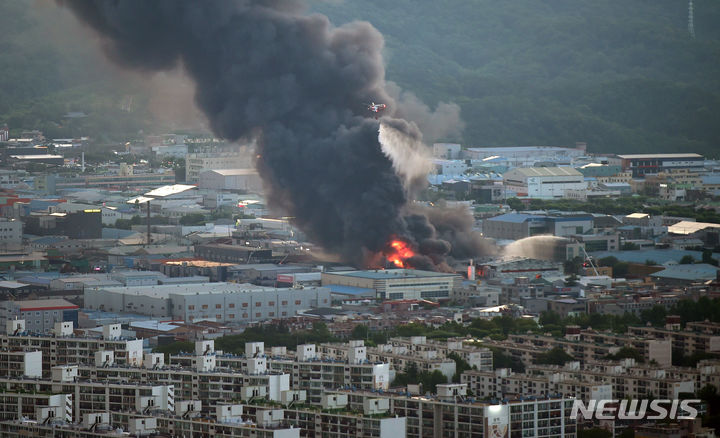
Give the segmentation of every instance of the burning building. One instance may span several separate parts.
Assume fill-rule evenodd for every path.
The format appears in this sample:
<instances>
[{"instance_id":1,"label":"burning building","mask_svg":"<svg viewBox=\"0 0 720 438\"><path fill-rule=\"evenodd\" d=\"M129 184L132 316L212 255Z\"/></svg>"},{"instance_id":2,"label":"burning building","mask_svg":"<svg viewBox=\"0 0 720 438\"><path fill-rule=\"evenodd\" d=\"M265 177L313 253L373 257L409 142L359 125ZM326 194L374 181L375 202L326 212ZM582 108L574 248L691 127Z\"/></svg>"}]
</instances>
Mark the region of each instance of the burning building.
<instances>
[{"instance_id":1,"label":"burning building","mask_svg":"<svg viewBox=\"0 0 720 438\"><path fill-rule=\"evenodd\" d=\"M378 265L377 260L385 256L396 266L449 271L445 258L477 255L485 248L480 238L472 235L472 218L465 212L430 212L408 206L413 192L423 185L429 167L420 127L432 125L438 111L448 111L457 117L458 107L443 103L434 114L416 98L409 99L388 90L382 58L383 36L367 22L355 22L336 27L324 15L308 13L302 0L211 0L200 3L187 0L148 1L58 0L99 35L106 54L121 66L149 73L181 68L195 83L195 103L208 119L213 132L224 139L256 144L256 168L262 180L270 207L283 212L316 244L358 266ZM377 121L359 103L370 100L387 102L386 114Z\"/></svg>"}]
</instances>

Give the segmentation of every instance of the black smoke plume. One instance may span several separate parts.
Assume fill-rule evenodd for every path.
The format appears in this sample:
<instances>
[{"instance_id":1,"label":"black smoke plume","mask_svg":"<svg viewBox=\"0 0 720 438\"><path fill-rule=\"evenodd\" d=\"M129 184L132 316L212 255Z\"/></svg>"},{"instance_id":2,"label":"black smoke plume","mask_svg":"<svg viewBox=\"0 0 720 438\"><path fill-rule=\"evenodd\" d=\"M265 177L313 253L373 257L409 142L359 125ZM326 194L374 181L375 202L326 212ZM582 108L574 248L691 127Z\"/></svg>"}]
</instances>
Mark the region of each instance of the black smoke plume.
<instances>
[{"instance_id":1,"label":"black smoke plume","mask_svg":"<svg viewBox=\"0 0 720 438\"><path fill-rule=\"evenodd\" d=\"M124 67L153 72L182 67L196 84L196 104L206 115L215 134L229 140L254 139L257 146L257 167L264 181L269 203L284 210L312 241L354 263L362 264L368 256L383 251L392 235L404 238L421 250L416 266L441 270L444 257L461 247L453 238L462 237L429 220L426 214L416 212L407 217L407 188L378 141L379 122L369 116L362 102L374 101L388 103L388 123L401 132L415 137L416 125L391 117L403 115L386 91L382 58L383 37L371 24L359 21L335 28L324 15L306 13L303 3L295 0L57 0L101 36L107 56ZM422 239L412 234L422 232Z\"/></svg>"}]
</instances>

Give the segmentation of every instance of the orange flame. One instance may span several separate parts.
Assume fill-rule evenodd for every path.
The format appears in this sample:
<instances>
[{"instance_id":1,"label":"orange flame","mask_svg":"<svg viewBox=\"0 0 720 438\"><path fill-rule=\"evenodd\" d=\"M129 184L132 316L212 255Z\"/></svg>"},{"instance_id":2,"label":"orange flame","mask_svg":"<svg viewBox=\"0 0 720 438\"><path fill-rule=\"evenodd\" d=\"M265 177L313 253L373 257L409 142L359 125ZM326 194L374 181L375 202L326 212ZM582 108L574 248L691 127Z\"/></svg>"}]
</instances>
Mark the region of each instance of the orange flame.
<instances>
[{"instance_id":1,"label":"orange flame","mask_svg":"<svg viewBox=\"0 0 720 438\"><path fill-rule=\"evenodd\" d=\"M409 247L407 243L401 240L395 239L391 241L389 246L390 248L385 254L388 261L392 262L396 267L401 268L407 268L406 260L414 256L415 254L413 250Z\"/></svg>"}]
</instances>

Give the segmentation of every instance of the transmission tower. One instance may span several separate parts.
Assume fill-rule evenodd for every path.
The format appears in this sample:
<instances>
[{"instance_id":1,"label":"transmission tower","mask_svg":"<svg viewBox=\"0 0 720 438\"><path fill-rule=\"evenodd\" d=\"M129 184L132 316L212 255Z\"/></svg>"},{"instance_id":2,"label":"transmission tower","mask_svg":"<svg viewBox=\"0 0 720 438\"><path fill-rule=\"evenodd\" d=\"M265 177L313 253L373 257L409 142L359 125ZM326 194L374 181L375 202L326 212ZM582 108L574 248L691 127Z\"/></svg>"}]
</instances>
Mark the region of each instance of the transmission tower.
<instances>
[{"instance_id":1,"label":"transmission tower","mask_svg":"<svg viewBox=\"0 0 720 438\"><path fill-rule=\"evenodd\" d=\"M695 39L694 22L694 11L693 0L689 0L688 9L688 30L689 34L692 39Z\"/></svg>"}]
</instances>

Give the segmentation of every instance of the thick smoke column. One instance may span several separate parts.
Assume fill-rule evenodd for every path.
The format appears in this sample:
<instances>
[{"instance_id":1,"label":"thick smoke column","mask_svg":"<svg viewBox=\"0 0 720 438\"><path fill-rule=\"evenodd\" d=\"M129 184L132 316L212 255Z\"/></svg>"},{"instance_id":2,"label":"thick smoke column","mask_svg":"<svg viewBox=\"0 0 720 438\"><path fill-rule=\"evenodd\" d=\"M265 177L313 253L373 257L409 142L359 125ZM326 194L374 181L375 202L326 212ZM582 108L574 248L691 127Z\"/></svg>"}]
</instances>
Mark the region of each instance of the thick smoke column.
<instances>
[{"instance_id":1,"label":"thick smoke column","mask_svg":"<svg viewBox=\"0 0 720 438\"><path fill-rule=\"evenodd\" d=\"M270 204L282 208L315 243L358 264L387 247L390 237L401 237L416 245L426 244L423 267L438 268L453 242L440 242L426 215L415 213L406 218L407 186L378 142L379 121L368 117L361 103L371 100L389 103L387 121L398 134L416 138L418 133L416 125L393 117L396 106L386 91L381 51L384 38L369 23L357 22L334 28L324 15L306 15L302 3L294 0L208 0L199 2L187 0L58 0L102 37L107 55L122 66L153 72L173 69L180 64L196 84L196 104L206 115L215 134L228 140L255 139L258 157L257 167L263 179Z\"/></svg>"}]
</instances>

